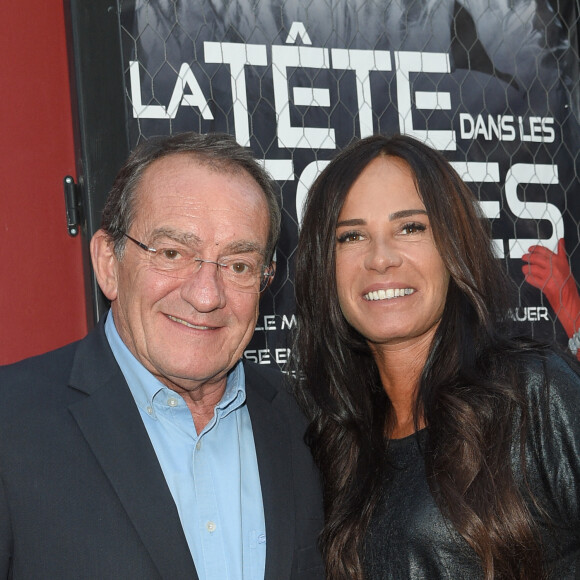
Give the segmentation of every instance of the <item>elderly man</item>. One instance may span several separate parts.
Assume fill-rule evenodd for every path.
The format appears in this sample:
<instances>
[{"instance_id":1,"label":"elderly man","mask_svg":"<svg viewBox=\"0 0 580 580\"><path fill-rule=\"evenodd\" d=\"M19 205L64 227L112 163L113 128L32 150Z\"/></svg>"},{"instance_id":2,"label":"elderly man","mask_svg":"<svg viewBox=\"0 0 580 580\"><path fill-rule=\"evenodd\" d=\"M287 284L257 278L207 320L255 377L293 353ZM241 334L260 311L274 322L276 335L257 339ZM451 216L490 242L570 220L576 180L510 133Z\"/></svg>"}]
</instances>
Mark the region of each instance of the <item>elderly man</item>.
<instances>
[{"instance_id":1,"label":"elderly man","mask_svg":"<svg viewBox=\"0 0 580 580\"><path fill-rule=\"evenodd\" d=\"M279 229L280 212L270 181L250 154L227 135L185 134L151 140L136 149L119 173L104 210L102 227L91 240L91 256L100 287L112 304L108 316L83 341L0 370L0 386L3 402L0 413L0 577L32 579L131 579L270 580L323 578L323 569L315 543L322 524L320 485L303 439L304 423L278 372L240 361L255 328L260 294L274 275L272 257Z\"/></svg>"}]
</instances>

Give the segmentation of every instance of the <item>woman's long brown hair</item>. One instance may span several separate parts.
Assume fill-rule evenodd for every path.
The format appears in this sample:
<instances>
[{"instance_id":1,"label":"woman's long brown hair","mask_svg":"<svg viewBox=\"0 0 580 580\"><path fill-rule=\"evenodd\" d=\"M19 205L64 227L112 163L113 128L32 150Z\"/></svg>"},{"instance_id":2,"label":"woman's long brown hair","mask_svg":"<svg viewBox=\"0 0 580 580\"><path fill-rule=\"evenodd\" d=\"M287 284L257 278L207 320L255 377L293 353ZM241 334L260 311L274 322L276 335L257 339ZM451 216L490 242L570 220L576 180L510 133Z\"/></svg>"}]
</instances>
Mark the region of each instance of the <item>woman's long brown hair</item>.
<instances>
[{"instance_id":1,"label":"woman's long brown hair","mask_svg":"<svg viewBox=\"0 0 580 580\"><path fill-rule=\"evenodd\" d=\"M393 410L380 382L378 371L365 340L344 319L338 301L335 272L335 230L339 212L354 181L375 157L385 155L405 160L413 172L418 192L427 210L436 245L451 278L443 317L436 333L418 387L414 417L424 416L428 429L425 459L429 486L440 509L479 556L485 579L542 578L543 560L535 524L528 508L527 489L516 484L511 463L513 445L519 445L522 459L527 425L524 390L518 367L529 347L500 331L507 315L507 279L493 253L488 227L478 213L476 198L441 154L409 136L376 136L361 140L342 152L318 177L307 198L296 260L296 288L298 327L294 348L297 396L311 420L307 438L323 477L326 521L320 541L331 580L363 580L361 546L381 489L381 468L377 459L385 450L384 429Z\"/></svg>"}]
</instances>

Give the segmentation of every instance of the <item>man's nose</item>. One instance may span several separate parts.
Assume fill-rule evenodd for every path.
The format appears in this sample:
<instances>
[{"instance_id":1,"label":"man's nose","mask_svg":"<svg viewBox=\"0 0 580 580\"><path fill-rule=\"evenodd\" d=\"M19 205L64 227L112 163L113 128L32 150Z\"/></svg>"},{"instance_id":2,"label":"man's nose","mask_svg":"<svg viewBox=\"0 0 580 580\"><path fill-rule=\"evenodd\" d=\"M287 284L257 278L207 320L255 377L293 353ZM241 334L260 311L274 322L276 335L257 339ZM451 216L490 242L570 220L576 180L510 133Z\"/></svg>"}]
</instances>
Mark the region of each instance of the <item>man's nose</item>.
<instances>
[{"instance_id":1,"label":"man's nose","mask_svg":"<svg viewBox=\"0 0 580 580\"><path fill-rule=\"evenodd\" d=\"M216 309L222 308L225 304L225 295L224 286L220 271L221 266L215 262L201 259L194 264L193 272L183 281L181 288L181 294L182 298L194 307L198 312L209 312Z\"/></svg>"}]
</instances>

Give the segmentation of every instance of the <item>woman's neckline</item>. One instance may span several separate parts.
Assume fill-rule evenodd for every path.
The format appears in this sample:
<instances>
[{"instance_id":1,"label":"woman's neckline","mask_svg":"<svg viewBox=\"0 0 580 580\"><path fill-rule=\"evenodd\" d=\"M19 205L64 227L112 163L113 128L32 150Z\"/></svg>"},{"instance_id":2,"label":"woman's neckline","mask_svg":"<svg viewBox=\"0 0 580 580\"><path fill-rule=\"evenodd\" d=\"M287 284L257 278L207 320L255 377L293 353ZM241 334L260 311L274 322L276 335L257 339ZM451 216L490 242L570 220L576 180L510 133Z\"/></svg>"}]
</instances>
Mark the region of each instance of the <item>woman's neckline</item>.
<instances>
[{"instance_id":1,"label":"woman's neckline","mask_svg":"<svg viewBox=\"0 0 580 580\"><path fill-rule=\"evenodd\" d=\"M386 438L387 443L394 443L403 442L412 438L415 438L419 436L423 436L423 434L427 429L428 428L424 427L408 435L402 437L392 438Z\"/></svg>"}]
</instances>

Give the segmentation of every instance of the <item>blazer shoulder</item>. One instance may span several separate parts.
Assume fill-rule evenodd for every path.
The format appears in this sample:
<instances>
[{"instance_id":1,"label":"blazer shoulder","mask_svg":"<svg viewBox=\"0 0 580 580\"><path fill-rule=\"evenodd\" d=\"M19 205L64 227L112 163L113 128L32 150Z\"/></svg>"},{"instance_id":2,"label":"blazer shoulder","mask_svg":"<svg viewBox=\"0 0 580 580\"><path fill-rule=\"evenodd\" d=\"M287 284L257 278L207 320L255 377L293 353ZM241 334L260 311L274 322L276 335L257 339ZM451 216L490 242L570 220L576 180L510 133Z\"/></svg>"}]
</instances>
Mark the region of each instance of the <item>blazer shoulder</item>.
<instances>
[{"instance_id":1,"label":"blazer shoulder","mask_svg":"<svg viewBox=\"0 0 580 580\"><path fill-rule=\"evenodd\" d=\"M60 348L13 364L0 367L0 391L5 398L9 397L13 404L5 409L0 408L0 414L4 413L10 421L20 413L32 419L32 414L45 415L49 409L60 409L81 398L104 382L103 378L110 378L116 371L114 358L105 337L103 325L99 323L89 334L82 339Z\"/></svg>"},{"instance_id":2,"label":"blazer shoulder","mask_svg":"<svg viewBox=\"0 0 580 580\"><path fill-rule=\"evenodd\" d=\"M269 365L260 365L250 361L244 361L243 363L245 375L248 380L257 379L265 381L277 390L281 388L286 379L285 375L278 369Z\"/></svg>"},{"instance_id":3,"label":"blazer shoulder","mask_svg":"<svg viewBox=\"0 0 580 580\"><path fill-rule=\"evenodd\" d=\"M290 382L287 376L283 372L276 368L268 365L259 365L248 361L244 361L244 370L246 382L246 388L252 391L256 391L263 397L271 402L278 397L294 399Z\"/></svg>"},{"instance_id":4,"label":"blazer shoulder","mask_svg":"<svg viewBox=\"0 0 580 580\"><path fill-rule=\"evenodd\" d=\"M36 384L40 382L52 384L59 382L67 381L72 366L79 342L78 341L55 350L14 363L8 365L0 366L0 389L5 389L15 386L21 390L27 385Z\"/></svg>"},{"instance_id":5,"label":"blazer shoulder","mask_svg":"<svg viewBox=\"0 0 580 580\"><path fill-rule=\"evenodd\" d=\"M59 349L12 364L0 367L0 393L5 401L10 401L9 405L0 406L0 445L8 444L9 441L20 441L24 433L51 422L56 417L62 417L62 412L75 397L75 393L67 388L77 349L78 343L73 343Z\"/></svg>"},{"instance_id":6,"label":"blazer shoulder","mask_svg":"<svg viewBox=\"0 0 580 580\"><path fill-rule=\"evenodd\" d=\"M268 403L268 408L284 415L290 423L293 429L298 429L301 438L306 428L306 418L302 411L299 407L292 391L292 386L288 376L279 370L268 365L261 365L244 361L247 398L251 409L256 409L254 404L258 398Z\"/></svg>"}]
</instances>

